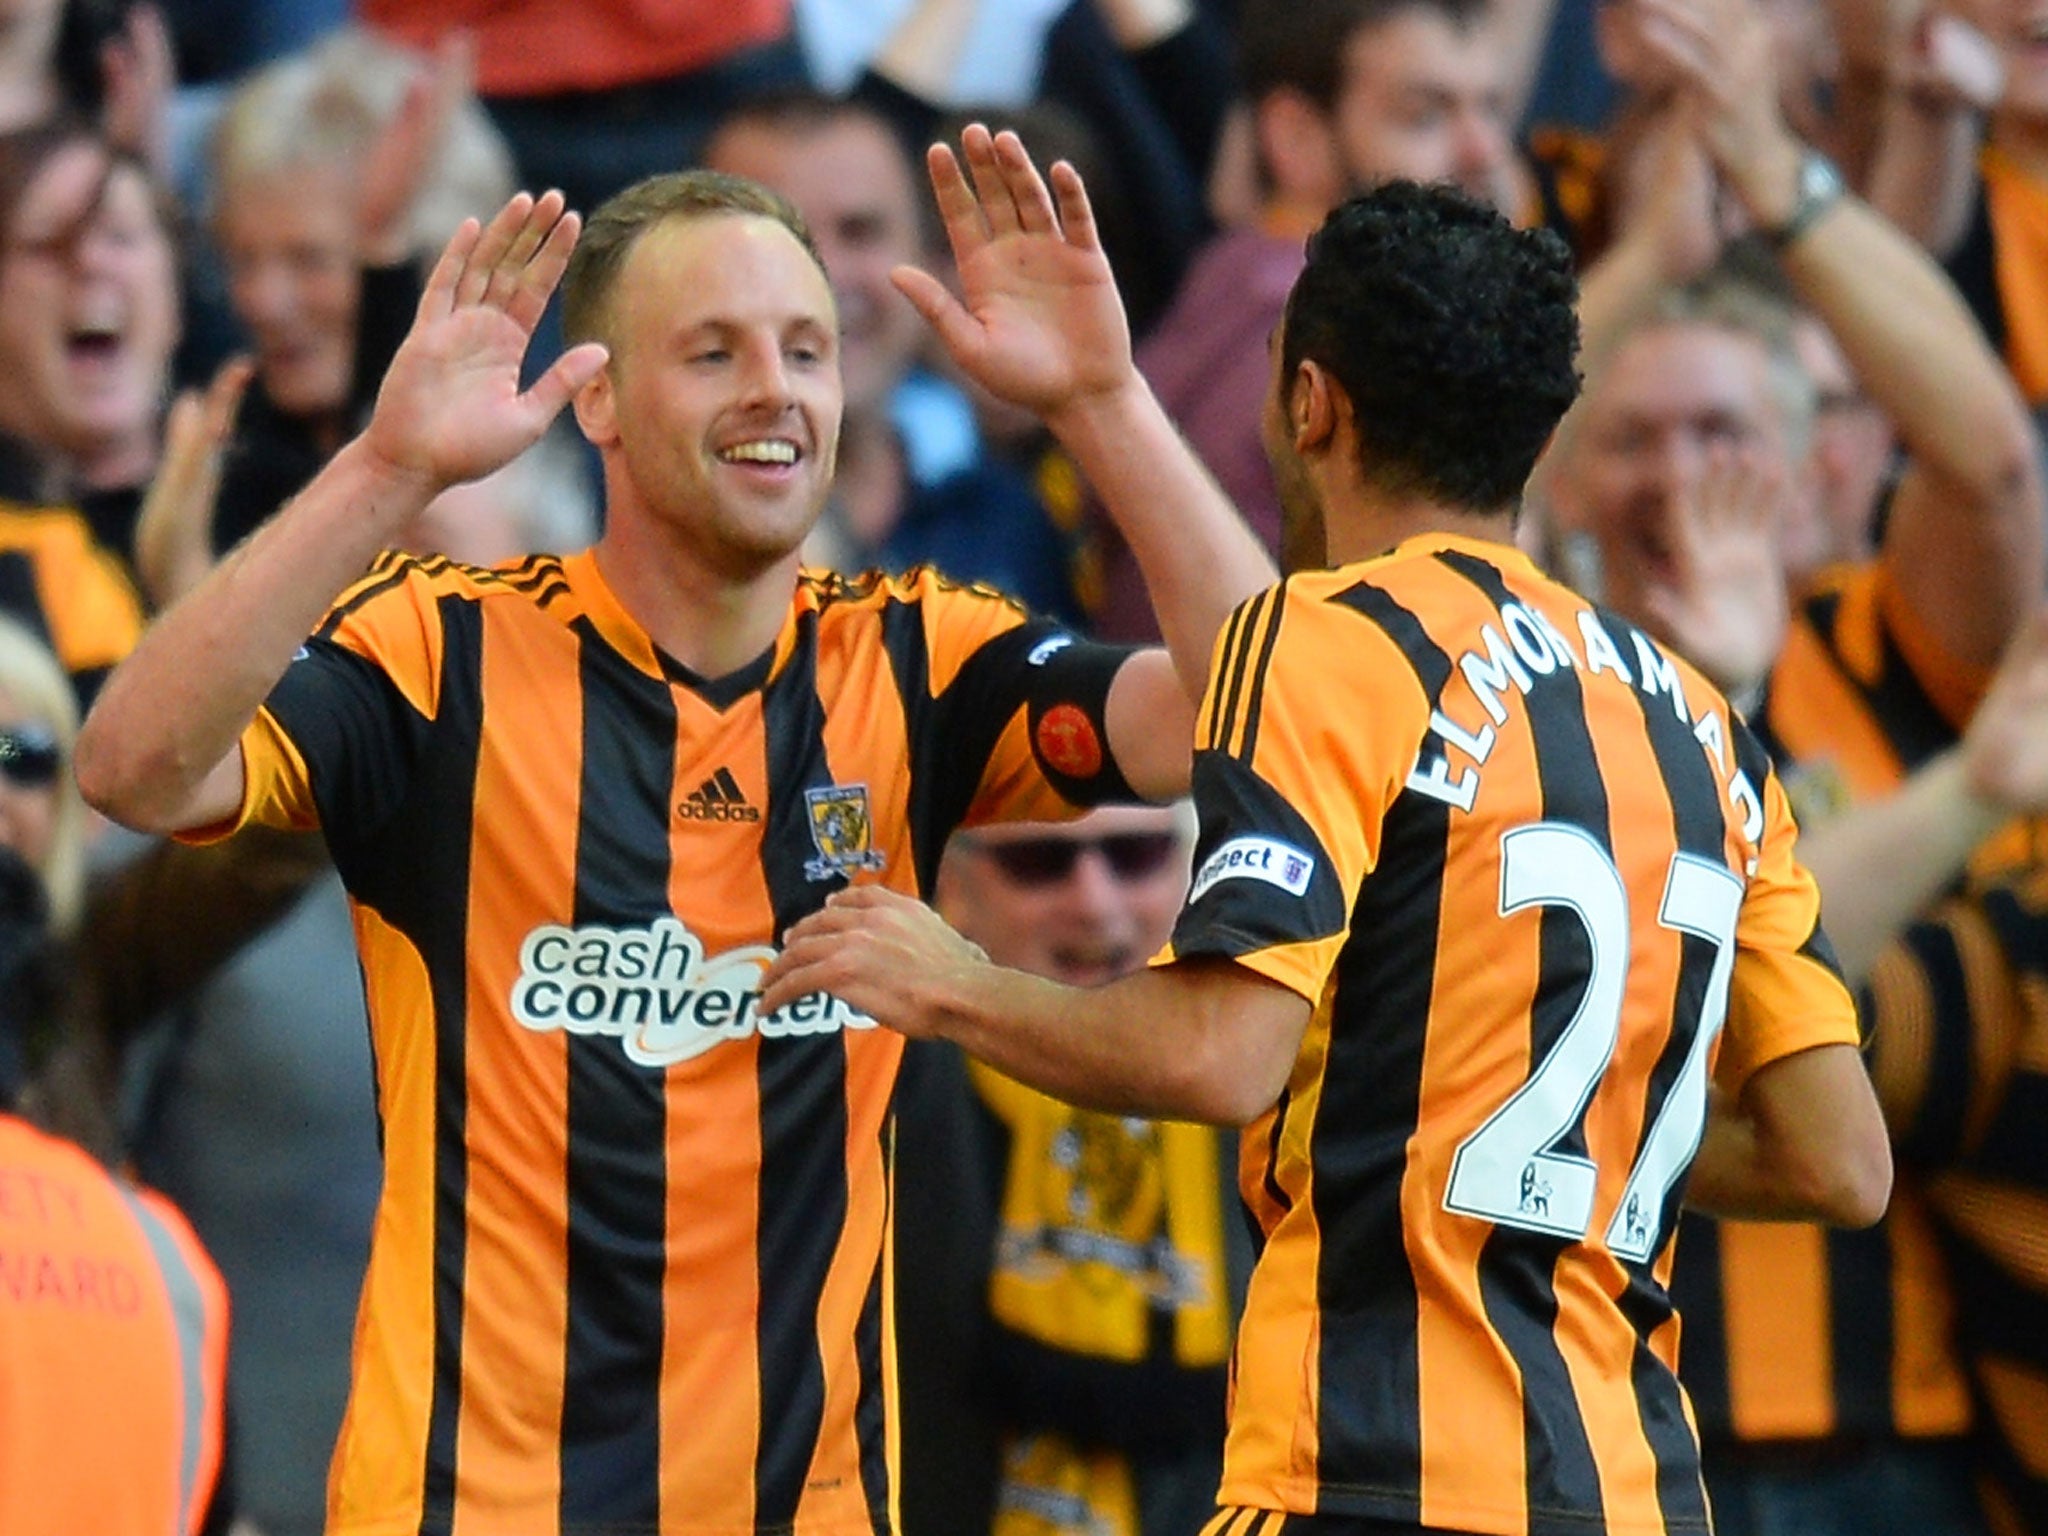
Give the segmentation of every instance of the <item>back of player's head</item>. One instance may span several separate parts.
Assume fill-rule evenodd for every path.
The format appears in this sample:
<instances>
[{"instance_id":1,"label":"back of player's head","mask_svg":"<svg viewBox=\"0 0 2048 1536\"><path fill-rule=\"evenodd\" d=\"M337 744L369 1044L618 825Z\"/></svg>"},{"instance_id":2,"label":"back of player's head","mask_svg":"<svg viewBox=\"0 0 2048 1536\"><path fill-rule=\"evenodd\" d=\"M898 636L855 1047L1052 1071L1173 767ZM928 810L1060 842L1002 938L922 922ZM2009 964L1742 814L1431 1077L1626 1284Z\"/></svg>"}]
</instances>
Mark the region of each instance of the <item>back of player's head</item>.
<instances>
[{"instance_id":1,"label":"back of player's head","mask_svg":"<svg viewBox=\"0 0 2048 1536\"><path fill-rule=\"evenodd\" d=\"M1516 230L1497 211L1449 187L1393 181L1341 204L1309 240L1307 264L1290 297L1281 338L1282 377L1291 389L1301 362L1313 361L1334 378L1352 402L1364 478L1382 491L1423 497L1483 513L1513 506L1543 446L1578 392L1576 286L1569 250L1548 230Z\"/></svg>"},{"instance_id":2,"label":"back of player's head","mask_svg":"<svg viewBox=\"0 0 2048 1536\"><path fill-rule=\"evenodd\" d=\"M1278 90L1292 89L1326 111L1334 107L1342 93L1348 44L1355 35L1408 12L1420 11L1440 16L1462 32L1478 26L1488 14L1488 0L1245 0L1238 22L1239 73L1244 99L1255 102Z\"/></svg>"},{"instance_id":3,"label":"back of player's head","mask_svg":"<svg viewBox=\"0 0 2048 1536\"><path fill-rule=\"evenodd\" d=\"M608 299L634 247L647 232L668 223L720 217L757 217L782 225L824 271L818 250L803 216L787 197L751 179L705 168L650 176L614 195L588 216L562 281L563 329L569 344L602 338Z\"/></svg>"}]
</instances>

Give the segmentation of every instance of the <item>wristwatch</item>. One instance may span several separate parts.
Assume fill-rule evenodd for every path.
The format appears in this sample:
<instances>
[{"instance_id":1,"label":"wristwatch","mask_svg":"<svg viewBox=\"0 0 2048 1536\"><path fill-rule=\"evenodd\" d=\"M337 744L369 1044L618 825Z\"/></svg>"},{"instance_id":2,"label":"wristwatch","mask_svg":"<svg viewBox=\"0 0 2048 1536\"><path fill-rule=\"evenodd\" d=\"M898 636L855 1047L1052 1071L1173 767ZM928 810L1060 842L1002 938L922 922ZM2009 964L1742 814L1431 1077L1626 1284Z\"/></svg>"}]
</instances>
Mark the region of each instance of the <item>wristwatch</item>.
<instances>
[{"instance_id":1,"label":"wristwatch","mask_svg":"<svg viewBox=\"0 0 2048 1536\"><path fill-rule=\"evenodd\" d=\"M1773 249L1782 252L1799 239L1825 212L1836 204L1846 192L1845 184L1833 163L1818 151L1808 148L1802 152L1795 183L1796 197L1791 211L1781 223L1759 229L1759 233Z\"/></svg>"}]
</instances>

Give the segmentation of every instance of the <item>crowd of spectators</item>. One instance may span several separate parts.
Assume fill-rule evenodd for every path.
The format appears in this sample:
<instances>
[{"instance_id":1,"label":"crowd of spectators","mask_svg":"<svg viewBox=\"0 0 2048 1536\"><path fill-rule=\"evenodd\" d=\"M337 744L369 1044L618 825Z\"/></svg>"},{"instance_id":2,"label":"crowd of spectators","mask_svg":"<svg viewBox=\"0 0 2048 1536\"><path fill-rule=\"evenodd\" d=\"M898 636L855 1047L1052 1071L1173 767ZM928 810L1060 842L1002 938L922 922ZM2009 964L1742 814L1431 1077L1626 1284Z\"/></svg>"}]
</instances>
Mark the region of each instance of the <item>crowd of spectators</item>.
<instances>
[{"instance_id":1,"label":"crowd of spectators","mask_svg":"<svg viewBox=\"0 0 2048 1536\"><path fill-rule=\"evenodd\" d=\"M350 902L315 838L252 831L206 851L125 833L84 810L69 781L77 723L146 626L295 495L366 423L444 242L523 186L586 212L645 176L699 165L765 183L802 213L832 286L846 395L833 490L804 556L843 573L930 565L1103 640L1159 638L1143 571L1060 442L958 369L889 273L950 260L922 169L925 143L986 121L1082 171L1151 389L1283 571L1322 563L1289 542L1262 409L1304 240L1341 202L1385 180L1443 182L1568 242L1579 267L1584 392L1536 469L1519 535L1539 563L1685 657L1740 707L1774 755L1864 1024L1901 1171L1889 1216L1869 1233L1687 1217L1673 1281L1708 1488L1722 1532L2048 1536L2048 1140L2039 1115L2047 1033L2048 505L2039 422L2048 392L2048 21L2026 0L545 0L511 7L414 0L12 0L0 12L0 842L9 1002L0 1015L0 1511L24 1531L184 1529L299 1536L321 1531L378 1191L380 1136ZM1208 1203L1236 1161L1214 1133L1081 1113L920 1045L901 1089L906 1536L1190 1536L1214 1500L1229 1311L1248 1266L1236 1210ZM1155 807L958 839L937 904L994 957L1068 981L1108 980L1164 942L1194 847L1187 817ZM179 1373L176 1343L84 1340L70 1361L30 1315L17 1191L80 1175L90 1155L103 1231L203 1301L185 1347L227 1355ZM601 530L593 456L567 420L502 471L444 494L406 527L406 548L474 567L587 547ZM80 1418L79 1441L46 1474L125 1490L109 1502L19 1499L35 1402ZM150 1433L183 1446L161 1498L128 1477ZM38 1398L30 1371L124 1371L135 1380ZM539 323L529 375L564 351L553 309ZM155 1391L187 1412L95 1419ZM1143 1264L1090 1263L1109 1235ZM36 1316L80 1320L76 1288Z\"/></svg>"}]
</instances>

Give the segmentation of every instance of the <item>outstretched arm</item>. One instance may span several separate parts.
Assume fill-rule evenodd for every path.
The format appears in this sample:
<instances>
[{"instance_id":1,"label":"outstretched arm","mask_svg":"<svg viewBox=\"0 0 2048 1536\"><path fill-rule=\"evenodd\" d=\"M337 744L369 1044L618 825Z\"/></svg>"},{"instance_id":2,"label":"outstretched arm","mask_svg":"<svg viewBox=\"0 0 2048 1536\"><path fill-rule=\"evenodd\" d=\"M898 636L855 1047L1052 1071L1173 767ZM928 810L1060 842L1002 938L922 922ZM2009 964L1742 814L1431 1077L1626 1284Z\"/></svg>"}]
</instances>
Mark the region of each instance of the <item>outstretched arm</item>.
<instances>
[{"instance_id":1,"label":"outstretched arm","mask_svg":"<svg viewBox=\"0 0 2048 1536\"><path fill-rule=\"evenodd\" d=\"M538 200L520 193L484 227L467 220L448 245L428 282L413 328L391 364L370 423L299 496L158 621L107 683L80 736L74 763L87 800L109 816L145 830L174 831L223 821L237 810L244 785L238 737L334 599L441 489L491 472L532 443L569 398L604 362L603 348L589 343L564 355L526 393L519 389L519 366L543 307L565 267L580 224L552 191Z\"/></svg>"},{"instance_id":2,"label":"outstretched arm","mask_svg":"<svg viewBox=\"0 0 2048 1536\"><path fill-rule=\"evenodd\" d=\"M2010 378L1953 286L1924 250L1859 199L1847 195L1812 222L1781 254L1798 296L1828 325L1864 387L1890 416L1911 455L1887 522L1884 555L1890 580L1946 655L1967 666L1990 669L2039 596L2044 560L2044 500L2032 424ZM1775 107L1769 28L1753 0L1636 0L1658 20L1648 34L1685 78L1702 121L1702 138L1726 182L1759 227L1782 227L1797 205L1801 149Z\"/></svg>"},{"instance_id":3,"label":"outstretched arm","mask_svg":"<svg viewBox=\"0 0 2048 1536\"><path fill-rule=\"evenodd\" d=\"M1143 792L1163 797L1185 790L1194 709L1205 689L1213 639L1236 604L1276 579L1271 560L1175 429L1135 366L1125 318L1080 177L1064 162L1052 166L1050 189L1016 136L975 126L962 135L966 169L945 145L932 148L927 164L964 292L958 300L931 274L899 267L893 279L939 335L960 368L990 392L1041 416L1088 477L1140 563L1173 663L1139 656L1128 663L1113 692L1108 723L1112 749L1126 778Z\"/></svg>"},{"instance_id":4,"label":"outstretched arm","mask_svg":"<svg viewBox=\"0 0 2048 1536\"><path fill-rule=\"evenodd\" d=\"M1234 1125L1246 1124L1272 1105L1287 1081L1311 1011L1302 996L1230 961L1209 958L1145 970L1098 988L1076 988L995 965L922 902L878 886L857 886L832 896L823 909L793 926L765 979L759 1009L766 1014L816 992L828 993L908 1036L947 1038L1011 1077L1069 1102L1110 1112Z\"/></svg>"},{"instance_id":5,"label":"outstretched arm","mask_svg":"<svg viewBox=\"0 0 2048 1536\"><path fill-rule=\"evenodd\" d=\"M1801 856L1820 888L1825 926L1849 984L1861 985L1884 947L1952 885L1980 844L2014 818L2048 812L2048 611L2038 611L2015 638L1960 744L1930 760L1887 799L1850 808L1801 836Z\"/></svg>"}]
</instances>

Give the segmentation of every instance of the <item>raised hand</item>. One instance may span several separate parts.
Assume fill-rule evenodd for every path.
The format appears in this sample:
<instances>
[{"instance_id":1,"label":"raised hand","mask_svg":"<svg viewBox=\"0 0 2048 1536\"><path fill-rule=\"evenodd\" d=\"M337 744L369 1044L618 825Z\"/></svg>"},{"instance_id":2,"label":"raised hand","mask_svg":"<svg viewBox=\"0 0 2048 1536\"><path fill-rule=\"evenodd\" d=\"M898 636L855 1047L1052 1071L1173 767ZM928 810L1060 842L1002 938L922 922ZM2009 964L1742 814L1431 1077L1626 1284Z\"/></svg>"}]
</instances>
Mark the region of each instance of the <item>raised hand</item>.
<instances>
[{"instance_id":1,"label":"raised hand","mask_svg":"<svg viewBox=\"0 0 2048 1536\"><path fill-rule=\"evenodd\" d=\"M1790 208L1766 205L1794 197L1793 178L1798 149L1778 103L1778 72L1770 23L1754 0L1632 0L1642 15L1641 39L1679 79L1681 95L1694 115L1699 138L1723 176L1751 213L1767 223L1776 223Z\"/></svg>"},{"instance_id":2,"label":"raised hand","mask_svg":"<svg viewBox=\"0 0 2048 1536\"><path fill-rule=\"evenodd\" d=\"M891 278L935 330L960 369L989 392L1044 417L1123 386L1135 376L1127 321L1081 180L1065 161L1051 167L1050 190L1015 133L972 125L961 135L966 171L949 147L937 144L928 153L928 168L963 292L958 300L933 275L913 267L897 267Z\"/></svg>"},{"instance_id":3,"label":"raised hand","mask_svg":"<svg viewBox=\"0 0 2048 1536\"><path fill-rule=\"evenodd\" d=\"M608 355L601 343L584 343L566 352L524 393L519 389L520 366L545 304L563 274L581 226L577 214L566 211L561 193L550 191L538 198L518 193L484 226L467 219L448 244L428 280L412 327L392 360L363 438L363 448L391 474L415 482L427 495L494 471L536 441L570 397L602 368Z\"/></svg>"},{"instance_id":4,"label":"raised hand","mask_svg":"<svg viewBox=\"0 0 2048 1536\"><path fill-rule=\"evenodd\" d=\"M1675 102L1661 106L1625 164L1619 201L1620 240L1640 240L1650 256L1659 281L1675 286L1691 281L1712 266L1722 249L1722 232L1717 223L1714 172L1698 140L1693 114Z\"/></svg>"},{"instance_id":5,"label":"raised hand","mask_svg":"<svg viewBox=\"0 0 2048 1536\"><path fill-rule=\"evenodd\" d=\"M119 33L103 42L99 59L104 90L103 127L110 142L142 158L159 178L170 180L170 107L177 81L174 52L167 23L156 5L144 3L129 7Z\"/></svg>"},{"instance_id":6,"label":"raised hand","mask_svg":"<svg viewBox=\"0 0 2048 1536\"><path fill-rule=\"evenodd\" d=\"M458 112L473 96L475 47L471 35L458 29L446 35L427 64L411 79L396 111L378 134L364 157L358 199L364 262L375 265L393 265L413 253L413 214Z\"/></svg>"},{"instance_id":7,"label":"raised hand","mask_svg":"<svg viewBox=\"0 0 2048 1536\"><path fill-rule=\"evenodd\" d=\"M1782 476L1745 451L1716 449L1682 495L1668 520L1673 576L1670 584L1653 588L1644 599L1653 629L1728 694L1737 696L1761 682L1782 645L1790 613L1780 544L1787 487Z\"/></svg>"},{"instance_id":8,"label":"raised hand","mask_svg":"<svg viewBox=\"0 0 2048 1536\"><path fill-rule=\"evenodd\" d=\"M2048 811L2048 610L2037 611L2015 635L1965 733L1962 748L1966 777L1972 792L2009 814L2038 815Z\"/></svg>"},{"instance_id":9,"label":"raised hand","mask_svg":"<svg viewBox=\"0 0 2048 1536\"><path fill-rule=\"evenodd\" d=\"M142 503L134 533L135 561L142 586L154 608L164 609L202 579L213 563L213 524L220 481L221 454L231 435L242 397L253 372L252 360L238 355L222 365L204 392L189 389L177 396L166 421L164 452Z\"/></svg>"}]
</instances>

